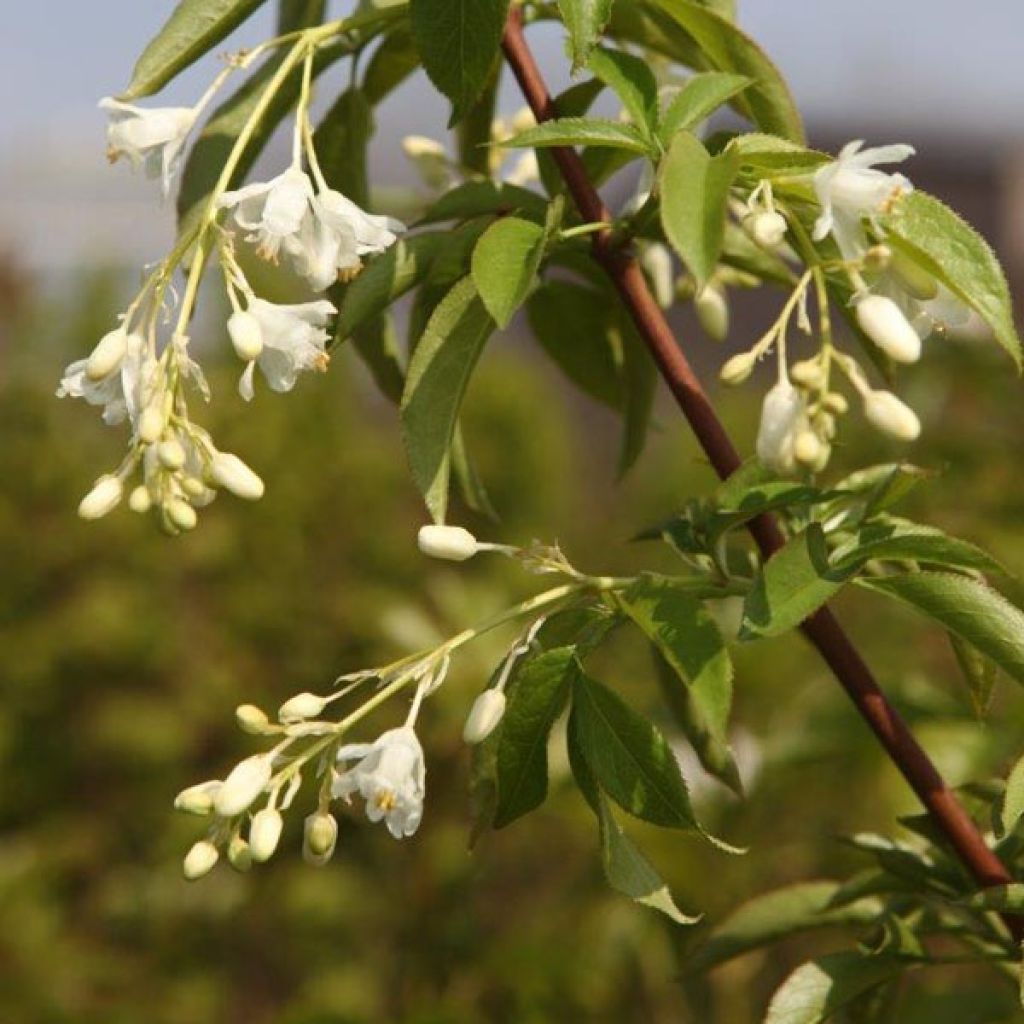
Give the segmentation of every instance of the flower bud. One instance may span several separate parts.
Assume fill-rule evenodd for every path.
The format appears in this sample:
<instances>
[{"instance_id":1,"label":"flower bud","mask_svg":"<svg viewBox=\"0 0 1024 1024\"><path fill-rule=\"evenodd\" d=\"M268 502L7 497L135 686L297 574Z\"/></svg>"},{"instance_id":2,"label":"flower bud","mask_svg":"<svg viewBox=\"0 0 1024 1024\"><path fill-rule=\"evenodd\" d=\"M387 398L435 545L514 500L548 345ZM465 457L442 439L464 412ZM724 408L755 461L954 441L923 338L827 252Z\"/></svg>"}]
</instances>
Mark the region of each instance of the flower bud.
<instances>
[{"instance_id":1,"label":"flower bud","mask_svg":"<svg viewBox=\"0 0 1024 1024\"><path fill-rule=\"evenodd\" d=\"M403 138L401 143L403 151L410 159L418 159L422 157L437 157L446 158L447 154L443 144L436 140L428 137L417 135L410 135Z\"/></svg>"},{"instance_id":2,"label":"flower bud","mask_svg":"<svg viewBox=\"0 0 1024 1024\"><path fill-rule=\"evenodd\" d=\"M196 815L207 815L212 812L215 798L222 784L220 780L210 780L184 789L177 795L174 801L175 810Z\"/></svg>"},{"instance_id":3,"label":"flower bud","mask_svg":"<svg viewBox=\"0 0 1024 1024\"><path fill-rule=\"evenodd\" d=\"M108 474L99 478L91 489L81 501L78 507L78 514L80 518L87 520L93 520L101 518L109 513L121 500L123 493L123 487L120 479L116 475Z\"/></svg>"},{"instance_id":4,"label":"flower bud","mask_svg":"<svg viewBox=\"0 0 1024 1024\"><path fill-rule=\"evenodd\" d=\"M913 441L919 436L921 428L919 419L913 411L895 395L887 391L869 391L864 400L864 412L867 419L879 430L903 441Z\"/></svg>"},{"instance_id":5,"label":"flower bud","mask_svg":"<svg viewBox=\"0 0 1024 1024\"><path fill-rule=\"evenodd\" d=\"M468 530L460 527L440 525L424 525L418 532L417 543L421 552L431 557L455 561L464 561L478 552L478 541Z\"/></svg>"},{"instance_id":6,"label":"flower bud","mask_svg":"<svg viewBox=\"0 0 1024 1024\"><path fill-rule=\"evenodd\" d=\"M256 799L264 789L270 780L272 772L271 758L266 755L256 755L245 759L237 764L224 781L214 800L214 809L220 817L232 817L245 811Z\"/></svg>"},{"instance_id":7,"label":"flower bud","mask_svg":"<svg viewBox=\"0 0 1024 1024\"><path fill-rule=\"evenodd\" d=\"M921 351L921 340L895 302L887 297L878 295L866 295L856 304L856 319L862 330L879 348L898 363L913 363L919 359Z\"/></svg>"},{"instance_id":8,"label":"flower bud","mask_svg":"<svg viewBox=\"0 0 1024 1024\"><path fill-rule=\"evenodd\" d=\"M892 270L903 286L914 298L920 301L928 301L937 297L939 288L937 279L908 257L899 252L894 252L892 262Z\"/></svg>"},{"instance_id":9,"label":"flower bud","mask_svg":"<svg viewBox=\"0 0 1024 1024\"><path fill-rule=\"evenodd\" d=\"M213 483L230 491L237 496L249 500L258 500L264 495L264 483L260 477L238 457L229 453L219 452L213 457L210 468L210 478Z\"/></svg>"},{"instance_id":10,"label":"flower bud","mask_svg":"<svg viewBox=\"0 0 1024 1024\"><path fill-rule=\"evenodd\" d=\"M835 392L830 392L824 396L823 403L826 409L830 412L836 415L844 415L848 412L849 406L847 400L842 394Z\"/></svg>"},{"instance_id":11,"label":"flower bud","mask_svg":"<svg viewBox=\"0 0 1024 1024\"><path fill-rule=\"evenodd\" d=\"M164 467L173 471L182 468L186 460L186 453L181 443L176 438L168 438L157 445L157 453L159 460Z\"/></svg>"},{"instance_id":12,"label":"flower bud","mask_svg":"<svg viewBox=\"0 0 1024 1024\"><path fill-rule=\"evenodd\" d=\"M283 818L277 810L272 808L264 808L255 814L250 825L248 841L253 861L262 863L270 859L274 853L279 842L283 827Z\"/></svg>"},{"instance_id":13,"label":"flower bud","mask_svg":"<svg viewBox=\"0 0 1024 1024\"><path fill-rule=\"evenodd\" d=\"M291 724L317 717L322 711L326 703L326 699L310 692L304 692L294 696L282 704L278 712L279 721L285 724Z\"/></svg>"},{"instance_id":14,"label":"flower bud","mask_svg":"<svg viewBox=\"0 0 1024 1024\"><path fill-rule=\"evenodd\" d=\"M144 409L140 415L138 427L138 436L143 443L150 444L157 442L164 431L165 419L162 409L156 404L151 404Z\"/></svg>"},{"instance_id":15,"label":"flower bud","mask_svg":"<svg viewBox=\"0 0 1024 1024\"><path fill-rule=\"evenodd\" d=\"M822 379L822 367L817 360L809 359L796 362L790 367L789 372L792 380L806 387L814 387L820 384Z\"/></svg>"},{"instance_id":16,"label":"flower bud","mask_svg":"<svg viewBox=\"0 0 1024 1024\"><path fill-rule=\"evenodd\" d=\"M694 299L695 308L700 325L712 340L719 341L724 340L728 332L729 320L729 311L725 296L721 289L709 284L701 288L697 293Z\"/></svg>"},{"instance_id":17,"label":"flower bud","mask_svg":"<svg viewBox=\"0 0 1024 1024\"><path fill-rule=\"evenodd\" d=\"M865 254L864 259L864 268L869 271L877 272L887 269L892 261L893 255L892 251L887 245L879 244L870 247Z\"/></svg>"},{"instance_id":18,"label":"flower bud","mask_svg":"<svg viewBox=\"0 0 1024 1024\"><path fill-rule=\"evenodd\" d=\"M803 399L786 377L771 388L764 398L756 444L756 453L762 464L779 473L790 473L794 468L794 434L804 412Z\"/></svg>"},{"instance_id":19,"label":"flower bud","mask_svg":"<svg viewBox=\"0 0 1024 1024\"><path fill-rule=\"evenodd\" d=\"M813 430L805 429L797 433L794 441L793 452L795 459L804 466L811 467L817 464L824 446L821 440Z\"/></svg>"},{"instance_id":20,"label":"flower bud","mask_svg":"<svg viewBox=\"0 0 1024 1024\"><path fill-rule=\"evenodd\" d=\"M641 249L640 262L650 281L655 299L663 310L671 307L675 298L674 273L671 254L665 245L658 243L650 243Z\"/></svg>"},{"instance_id":21,"label":"flower bud","mask_svg":"<svg viewBox=\"0 0 1024 1024\"><path fill-rule=\"evenodd\" d=\"M476 698L465 721L463 732L463 739L467 744L474 745L481 743L493 732L500 722L505 712L507 701L504 691L492 688L484 691Z\"/></svg>"},{"instance_id":22,"label":"flower bud","mask_svg":"<svg viewBox=\"0 0 1024 1024\"><path fill-rule=\"evenodd\" d=\"M92 381L99 381L106 377L119 367L124 357L127 347L127 334L123 327L119 327L103 336L87 359L85 370L86 377Z\"/></svg>"},{"instance_id":23,"label":"flower bud","mask_svg":"<svg viewBox=\"0 0 1024 1024\"><path fill-rule=\"evenodd\" d=\"M228 863L238 872L246 872L250 870L254 859L250 845L237 832L230 840L227 851Z\"/></svg>"},{"instance_id":24,"label":"flower bud","mask_svg":"<svg viewBox=\"0 0 1024 1024\"><path fill-rule=\"evenodd\" d=\"M235 711L235 718L238 725L244 732L254 735L261 735L265 733L269 724L269 718L263 710L251 704L238 705Z\"/></svg>"},{"instance_id":25,"label":"flower bud","mask_svg":"<svg viewBox=\"0 0 1024 1024\"><path fill-rule=\"evenodd\" d=\"M130 493L128 501L129 508L134 512L142 514L147 512L151 508L152 502L151 496L147 487L143 485L138 485Z\"/></svg>"},{"instance_id":26,"label":"flower bud","mask_svg":"<svg viewBox=\"0 0 1024 1024\"><path fill-rule=\"evenodd\" d=\"M233 347L239 358L246 362L254 360L261 354L264 345L262 331L259 321L254 315L248 312L239 310L231 314L227 321L227 329Z\"/></svg>"},{"instance_id":27,"label":"flower bud","mask_svg":"<svg viewBox=\"0 0 1024 1024\"><path fill-rule=\"evenodd\" d=\"M167 517L171 524L180 531L188 531L194 529L197 523L197 515L195 509L186 501L180 498L171 498L164 506Z\"/></svg>"},{"instance_id":28,"label":"flower bud","mask_svg":"<svg viewBox=\"0 0 1024 1024\"><path fill-rule=\"evenodd\" d=\"M186 879L192 881L199 879L211 871L219 859L219 852L216 846L208 840L200 840L193 845L185 856L183 863L183 872Z\"/></svg>"},{"instance_id":29,"label":"flower bud","mask_svg":"<svg viewBox=\"0 0 1024 1024\"><path fill-rule=\"evenodd\" d=\"M321 866L327 862L334 852L338 835L338 824L335 818L327 812L318 811L306 817L304 824L303 856L306 861L316 866Z\"/></svg>"},{"instance_id":30,"label":"flower bud","mask_svg":"<svg viewBox=\"0 0 1024 1024\"><path fill-rule=\"evenodd\" d=\"M755 243L765 249L775 249L784 239L787 229L787 222L782 215L774 211L761 211L745 218L743 225L748 234Z\"/></svg>"},{"instance_id":31,"label":"flower bud","mask_svg":"<svg viewBox=\"0 0 1024 1024\"><path fill-rule=\"evenodd\" d=\"M836 423L834 415L828 411L819 411L815 417L815 424L818 429L819 437L824 439L831 440L836 436Z\"/></svg>"},{"instance_id":32,"label":"flower bud","mask_svg":"<svg viewBox=\"0 0 1024 1024\"><path fill-rule=\"evenodd\" d=\"M739 385L746 381L750 376L756 363L756 358L751 352L744 352L731 357L722 367L719 374L719 380L728 385Z\"/></svg>"}]
</instances>

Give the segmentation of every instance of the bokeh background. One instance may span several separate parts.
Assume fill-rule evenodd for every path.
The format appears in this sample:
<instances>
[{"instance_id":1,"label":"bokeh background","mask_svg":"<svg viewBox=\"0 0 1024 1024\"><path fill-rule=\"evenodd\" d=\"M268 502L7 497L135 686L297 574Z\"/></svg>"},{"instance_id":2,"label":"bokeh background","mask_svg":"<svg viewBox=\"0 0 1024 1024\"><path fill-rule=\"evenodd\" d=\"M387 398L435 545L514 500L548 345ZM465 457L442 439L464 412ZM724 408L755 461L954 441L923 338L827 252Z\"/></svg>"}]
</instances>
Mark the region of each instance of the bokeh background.
<instances>
[{"instance_id":1,"label":"bokeh background","mask_svg":"<svg viewBox=\"0 0 1024 1024\"><path fill-rule=\"evenodd\" d=\"M329 374L244 407L212 308L205 323L215 400L207 417L214 435L252 461L270 485L256 507L218 500L194 534L169 541L125 511L88 526L73 516L78 497L118 455L121 440L82 405L52 398L62 365L89 349L131 292L141 262L158 258L174 229L151 184L106 166L97 97L116 91L171 4L16 5L5 11L0 72L0 580L0 1022L111 1024L636 1021L748 1024L792 964L850 941L829 933L744 958L699 981L685 976L689 932L610 893L601 879L593 820L571 788L557 749L552 794L542 811L467 850L467 753L457 739L465 707L501 655L507 634L472 647L424 718L430 789L425 823L413 841L397 843L357 818L345 818L336 859L321 871L303 865L293 829L272 863L243 877L222 869L194 886L181 881L179 862L196 829L169 809L175 792L253 750L232 724L232 707L245 700L272 708L294 691L323 689L337 673L393 657L475 621L535 587L510 566L479 559L456 570L423 563L411 541L424 513L406 472L394 415L349 353L339 352ZM1014 0L962 7L934 3L782 4L746 0L740 18L790 76L816 144L832 147L849 137L913 142L921 153L907 171L987 232L1024 295L1024 133L1019 118L1024 72L1017 50L1024 17ZM886 830L915 804L835 685L801 642L791 638L738 651L737 737L751 792L741 804L686 763L709 827L752 850L738 859L642 825L633 829L687 910L703 910L711 923L748 897L788 881L840 875L860 865L835 837L859 829ZM515 541L558 538L577 564L598 571L671 564L627 538L709 484L712 476L663 394L648 451L626 481L615 482L616 423L567 390L527 337L513 328L489 350L468 399L467 435L503 522L498 526L459 516L480 533ZM1024 572L1024 485L1016 459L1024 424L1019 381L994 350L934 343L904 384L927 427L913 460L942 471L907 509L993 548L1017 574ZM908 615L849 594L841 609L891 695L954 784L1002 771L1024 748L1024 701L1004 682L985 721L977 719L942 636ZM900 1024L993 1024L1021 1020L1014 993L987 975L953 969L913 980L899 1015ZM441 134L445 110L413 81L379 111L373 182L393 192L414 182L399 149L403 133ZM601 660L600 676L657 714L644 650L619 642ZM725 351L698 338L684 313L679 332L709 375L731 347L740 347L762 312L740 309ZM896 454L883 441L851 428L837 466ZM757 411L747 395L720 395L728 422L749 447ZM553 84L565 84L558 35L540 28L534 37ZM209 74L209 62L169 88L169 101L191 102ZM239 45L272 32L271 5L237 34Z\"/></svg>"}]
</instances>

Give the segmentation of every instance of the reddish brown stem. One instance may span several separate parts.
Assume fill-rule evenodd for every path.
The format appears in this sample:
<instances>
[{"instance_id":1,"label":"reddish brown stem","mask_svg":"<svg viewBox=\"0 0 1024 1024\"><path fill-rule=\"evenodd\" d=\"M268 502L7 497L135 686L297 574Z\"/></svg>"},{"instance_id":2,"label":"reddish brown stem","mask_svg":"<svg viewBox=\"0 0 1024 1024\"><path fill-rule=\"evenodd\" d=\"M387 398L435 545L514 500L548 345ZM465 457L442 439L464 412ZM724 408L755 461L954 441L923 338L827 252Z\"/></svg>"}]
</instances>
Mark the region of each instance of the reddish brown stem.
<instances>
[{"instance_id":1,"label":"reddish brown stem","mask_svg":"<svg viewBox=\"0 0 1024 1024\"><path fill-rule=\"evenodd\" d=\"M821 608L802 625L801 629L820 654L967 868L983 887L1011 882L1010 873L984 841L981 834L896 710L891 706L861 656L829 608ZM591 238L594 257L609 275L678 404L718 475L723 479L740 466L741 459L659 308L634 257L614 245L611 230L596 232ZM512 8L503 37L503 52L538 123L556 116L553 101L525 39L519 10ZM577 152L567 146L549 149L582 217L588 222L611 221L611 216L599 196ZM762 515L748 526L764 558L768 558L782 546L784 538L773 518ZM1020 918L1006 919L1015 937L1021 934Z\"/></svg>"}]
</instances>

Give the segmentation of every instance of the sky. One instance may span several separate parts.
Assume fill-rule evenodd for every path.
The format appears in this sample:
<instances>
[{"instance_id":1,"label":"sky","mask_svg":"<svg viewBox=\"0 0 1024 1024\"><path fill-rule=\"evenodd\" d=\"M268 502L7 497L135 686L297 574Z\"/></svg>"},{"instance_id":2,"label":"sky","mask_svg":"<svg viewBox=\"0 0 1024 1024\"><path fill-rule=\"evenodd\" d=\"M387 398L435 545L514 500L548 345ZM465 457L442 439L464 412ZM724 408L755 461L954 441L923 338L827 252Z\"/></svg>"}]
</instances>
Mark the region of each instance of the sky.
<instances>
[{"instance_id":1,"label":"sky","mask_svg":"<svg viewBox=\"0 0 1024 1024\"><path fill-rule=\"evenodd\" d=\"M134 258L152 250L169 230L170 212L158 206L151 183L132 178L125 165L106 168L99 98L123 88L138 53L174 6L171 0L63 0L58 4L10 4L0 48L0 95L6 100L0 124L0 247L14 246L30 266L72 265L86 249ZM1024 64L1019 43L1024 34L1024 4L1019 0L982 0L965 16L963 3L941 0L739 0L740 24L758 40L785 73L809 124L828 124L831 132L880 141L958 140L958 144L1006 148L1024 142ZM398 94L380 113L374 165L380 177L399 180L404 172L397 142L404 133L441 134L445 117L445 105L419 88ZM217 67L210 57L169 86L158 102L192 103ZM559 36L548 28L538 28L532 38L554 85L565 83ZM272 34L273 5L269 3L220 50L255 42ZM332 12L343 15L351 3L333 2Z\"/></svg>"}]
</instances>

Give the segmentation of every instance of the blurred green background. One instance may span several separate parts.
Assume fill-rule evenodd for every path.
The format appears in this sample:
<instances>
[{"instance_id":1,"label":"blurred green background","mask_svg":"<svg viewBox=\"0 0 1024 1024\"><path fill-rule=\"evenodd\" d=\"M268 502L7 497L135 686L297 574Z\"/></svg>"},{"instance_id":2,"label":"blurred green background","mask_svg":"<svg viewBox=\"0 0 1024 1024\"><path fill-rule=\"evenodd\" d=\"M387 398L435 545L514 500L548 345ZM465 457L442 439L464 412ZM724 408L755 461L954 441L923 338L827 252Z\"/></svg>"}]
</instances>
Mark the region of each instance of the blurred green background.
<instances>
[{"instance_id":1,"label":"blurred green background","mask_svg":"<svg viewBox=\"0 0 1024 1024\"><path fill-rule=\"evenodd\" d=\"M0 1022L102 1024L408 1022L672 1021L735 1024L757 1021L775 985L802 958L850 944L840 933L819 935L745 957L699 981L685 976L685 952L696 934L612 894L602 882L594 823L556 754L553 791L543 810L468 849L467 752L458 739L462 717L511 637L505 633L471 647L421 719L429 764L425 823L413 840L397 843L357 815L344 817L336 859L319 871L301 863L295 816L275 860L243 877L222 866L196 885L181 880L180 857L200 829L170 809L179 788L222 771L256 745L233 726L232 709L245 700L271 709L300 689L325 690L336 674L385 660L472 622L541 585L498 558L448 568L418 557L413 539L424 514L407 476L394 415L348 352L338 352L328 376L304 380L291 396L260 395L249 410L234 395L235 366L210 362L217 401L195 414L224 446L246 457L268 482L268 497L253 507L221 497L192 534L171 541L125 509L94 525L75 518L77 498L120 456L121 437L84 405L51 397L61 367L100 335L125 296L119 280L98 270L42 291L7 267L0 301ZM738 650L737 744L751 784L745 804L690 771L709 828L752 850L733 858L679 835L629 823L686 910L705 912L710 923L750 896L787 881L838 876L861 865L835 838L856 829L889 830L914 801L817 659L795 637ZM514 542L557 538L577 564L593 572L672 565L667 553L628 544L628 537L710 483L711 475L663 394L649 449L630 478L615 485L616 425L604 412L567 393L528 340L510 336L490 350L470 393L466 433L503 520L499 527L458 515L481 535ZM915 495L908 510L993 548L1015 571L1024 570L1024 483L1014 455L1024 424L1018 379L989 351L931 342L924 365L908 377L907 393L927 426L913 460L947 471ZM854 593L840 601L844 617L922 741L955 783L1001 771L1021 750L1021 696L1004 682L986 721L976 720L942 635L892 606ZM900 1024L982 1024L1020 1020L1015 993L992 975L951 969L910 978ZM623 637L597 663L599 676L656 715L655 690L643 647ZM836 468L894 452L851 417ZM728 420L749 449L756 412L755 388L725 397Z\"/></svg>"}]
</instances>

